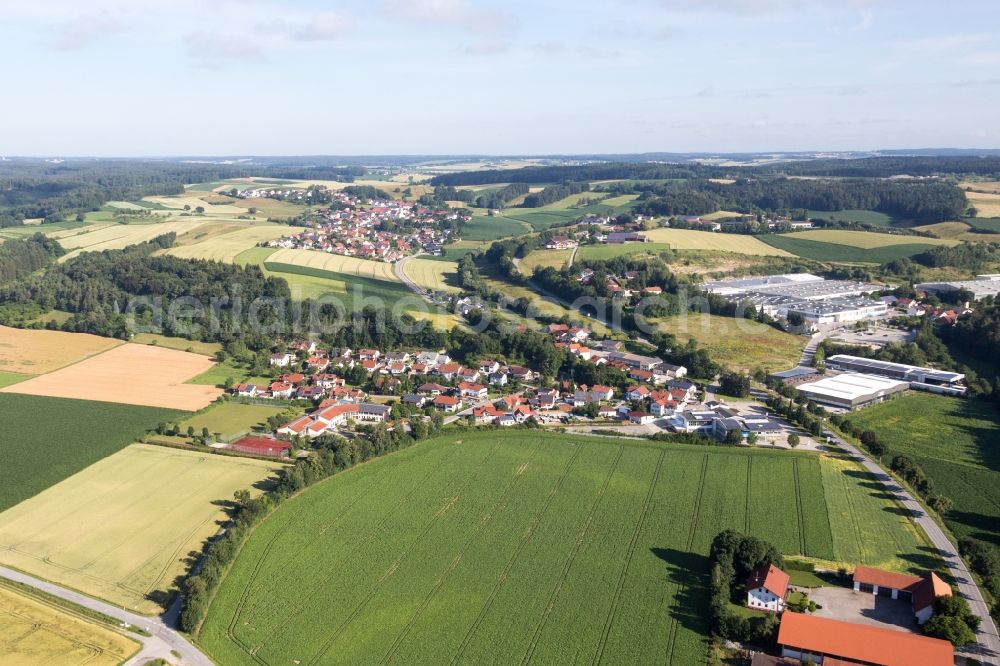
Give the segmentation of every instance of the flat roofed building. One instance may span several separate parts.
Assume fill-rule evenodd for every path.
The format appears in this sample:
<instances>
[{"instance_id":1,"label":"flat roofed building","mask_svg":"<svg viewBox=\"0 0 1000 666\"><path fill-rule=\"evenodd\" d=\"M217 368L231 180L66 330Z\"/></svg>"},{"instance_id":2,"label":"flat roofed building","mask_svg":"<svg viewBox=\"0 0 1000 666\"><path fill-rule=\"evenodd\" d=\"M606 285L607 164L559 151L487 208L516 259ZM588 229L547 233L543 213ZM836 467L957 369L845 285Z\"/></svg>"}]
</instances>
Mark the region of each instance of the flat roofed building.
<instances>
[{"instance_id":1,"label":"flat roofed building","mask_svg":"<svg viewBox=\"0 0 1000 666\"><path fill-rule=\"evenodd\" d=\"M965 378L965 374L917 366L843 354L836 354L826 358L825 362L828 367L841 370L886 377L903 381L921 384L946 386L964 389L961 385Z\"/></svg>"},{"instance_id":2,"label":"flat roofed building","mask_svg":"<svg viewBox=\"0 0 1000 666\"><path fill-rule=\"evenodd\" d=\"M843 374L824 378L814 382L807 382L799 385L798 390L809 399L819 403L850 410L861 408L881 402L910 388L910 383L883 377L853 373Z\"/></svg>"},{"instance_id":3,"label":"flat roofed building","mask_svg":"<svg viewBox=\"0 0 1000 666\"><path fill-rule=\"evenodd\" d=\"M782 616L777 641L781 648L782 656L816 664L862 664L874 666L952 666L954 662L954 650L950 642L899 630L885 629L873 626L817 617L802 613L785 612Z\"/></svg>"},{"instance_id":4,"label":"flat roofed building","mask_svg":"<svg viewBox=\"0 0 1000 666\"><path fill-rule=\"evenodd\" d=\"M918 291L936 294L948 293L963 290L967 290L973 294L974 299L978 300L988 296L995 296L1000 293L1000 276L991 274L978 276L980 279L924 283L916 284L914 288Z\"/></svg>"},{"instance_id":5,"label":"flat roofed building","mask_svg":"<svg viewBox=\"0 0 1000 666\"><path fill-rule=\"evenodd\" d=\"M806 322L818 325L824 324L852 322L883 317L889 308L885 302L864 298L836 298L831 300L817 301L807 301L803 303L787 307L787 313L795 312L800 314Z\"/></svg>"}]
</instances>

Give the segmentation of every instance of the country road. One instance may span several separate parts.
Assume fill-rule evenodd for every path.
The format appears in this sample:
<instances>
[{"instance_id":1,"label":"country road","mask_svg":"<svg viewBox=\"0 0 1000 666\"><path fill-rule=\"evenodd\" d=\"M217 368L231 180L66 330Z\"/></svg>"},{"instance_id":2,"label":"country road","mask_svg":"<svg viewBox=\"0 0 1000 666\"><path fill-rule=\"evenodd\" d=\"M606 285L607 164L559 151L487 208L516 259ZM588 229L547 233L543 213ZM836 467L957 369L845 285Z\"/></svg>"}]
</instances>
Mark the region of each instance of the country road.
<instances>
[{"instance_id":1,"label":"country road","mask_svg":"<svg viewBox=\"0 0 1000 666\"><path fill-rule=\"evenodd\" d=\"M203 653L179 633L166 624L162 618L142 616L128 611L118 606L107 603L15 570L0 566L0 577L29 586L51 595L143 629L153 634L149 637L129 632L128 636L142 644L141 650L126 662L126 666L140 665L152 660L159 658L177 666L210 666L214 663Z\"/></svg>"},{"instance_id":2,"label":"country road","mask_svg":"<svg viewBox=\"0 0 1000 666\"><path fill-rule=\"evenodd\" d=\"M404 265L408 261L419 256L420 252L403 258L393 264L393 269L396 276L401 282L423 299L430 302L430 294L418 285L406 275Z\"/></svg>"},{"instance_id":3,"label":"country road","mask_svg":"<svg viewBox=\"0 0 1000 666\"><path fill-rule=\"evenodd\" d=\"M967 599L972 610L981 620L977 636L978 644L956 651L960 655L977 659L984 664L1000 666L1000 638L981 591L976 584L966 565L957 552L956 548L938 525L923 509L913 496L899 484L874 461L861 451L831 431L823 433L832 438L839 446L860 459L863 464L910 514L915 523L922 529L938 552L954 579L961 595Z\"/></svg>"}]
</instances>

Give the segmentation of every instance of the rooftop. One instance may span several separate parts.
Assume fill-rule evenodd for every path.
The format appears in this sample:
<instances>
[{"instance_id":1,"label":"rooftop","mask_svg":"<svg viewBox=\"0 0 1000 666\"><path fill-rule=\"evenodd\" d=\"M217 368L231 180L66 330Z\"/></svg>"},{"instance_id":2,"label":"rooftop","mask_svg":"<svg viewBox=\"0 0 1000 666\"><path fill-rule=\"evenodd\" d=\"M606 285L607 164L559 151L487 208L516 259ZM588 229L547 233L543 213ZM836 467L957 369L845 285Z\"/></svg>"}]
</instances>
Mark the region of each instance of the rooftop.
<instances>
[{"instance_id":1,"label":"rooftop","mask_svg":"<svg viewBox=\"0 0 1000 666\"><path fill-rule=\"evenodd\" d=\"M824 378L814 382L809 382L799 385L799 390L817 395L844 400L856 400L877 392L898 390L908 388L909 383L877 376L854 373L845 373L838 375Z\"/></svg>"}]
</instances>

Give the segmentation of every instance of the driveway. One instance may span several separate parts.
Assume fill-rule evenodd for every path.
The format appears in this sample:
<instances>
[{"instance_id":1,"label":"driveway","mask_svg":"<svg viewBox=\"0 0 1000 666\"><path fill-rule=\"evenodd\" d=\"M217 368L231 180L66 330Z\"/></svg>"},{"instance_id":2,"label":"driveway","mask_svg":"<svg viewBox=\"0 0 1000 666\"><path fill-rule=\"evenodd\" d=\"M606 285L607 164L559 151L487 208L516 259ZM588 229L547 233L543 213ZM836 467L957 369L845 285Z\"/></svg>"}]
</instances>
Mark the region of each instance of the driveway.
<instances>
[{"instance_id":1,"label":"driveway","mask_svg":"<svg viewBox=\"0 0 1000 666\"><path fill-rule=\"evenodd\" d=\"M810 599L823 607L814 613L817 617L821 617L877 627L914 632L918 630L910 603L868 593L856 592L852 589L841 587L823 587L806 590Z\"/></svg>"}]
</instances>

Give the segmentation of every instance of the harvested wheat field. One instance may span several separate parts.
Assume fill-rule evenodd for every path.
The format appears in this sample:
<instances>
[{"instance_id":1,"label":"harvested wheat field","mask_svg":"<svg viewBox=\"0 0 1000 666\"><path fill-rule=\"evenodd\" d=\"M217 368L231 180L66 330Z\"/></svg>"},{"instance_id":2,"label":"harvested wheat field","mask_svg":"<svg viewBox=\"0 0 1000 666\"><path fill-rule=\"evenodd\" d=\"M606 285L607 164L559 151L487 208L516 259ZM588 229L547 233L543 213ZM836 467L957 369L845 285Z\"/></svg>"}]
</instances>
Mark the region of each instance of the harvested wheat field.
<instances>
[{"instance_id":1,"label":"harvested wheat field","mask_svg":"<svg viewBox=\"0 0 1000 666\"><path fill-rule=\"evenodd\" d=\"M36 375L47 373L106 351L121 344L120 340L79 333L70 333L58 331L18 329L0 326L0 371L5 372Z\"/></svg>"},{"instance_id":2,"label":"harvested wheat field","mask_svg":"<svg viewBox=\"0 0 1000 666\"><path fill-rule=\"evenodd\" d=\"M209 357L150 345L125 344L69 366L10 386L0 391L20 394L92 400L193 411L197 411L214 401L223 391L214 387L183 383L189 379L210 369L215 364Z\"/></svg>"},{"instance_id":3,"label":"harvested wheat field","mask_svg":"<svg viewBox=\"0 0 1000 666\"><path fill-rule=\"evenodd\" d=\"M989 193L977 192L966 192L966 196L970 204L974 206L977 210L977 216L987 218L1000 217L1000 193L993 192Z\"/></svg>"},{"instance_id":4,"label":"harvested wheat field","mask_svg":"<svg viewBox=\"0 0 1000 666\"><path fill-rule=\"evenodd\" d=\"M20 665L43 664L49 666L114 666L121 663L139 650L139 644L107 626L98 624L29 595L5 586L0 586L0 662L15 666Z\"/></svg>"},{"instance_id":5,"label":"harvested wheat field","mask_svg":"<svg viewBox=\"0 0 1000 666\"><path fill-rule=\"evenodd\" d=\"M267 258L267 263L277 263L335 272L347 275L355 275L374 279L397 282L397 278L390 263L361 259L353 257L303 249L280 249Z\"/></svg>"},{"instance_id":6,"label":"harvested wheat field","mask_svg":"<svg viewBox=\"0 0 1000 666\"><path fill-rule=\"evenodd\" d=\"M227 516L226 505L236 491L257 486L274 475L283 463L169 448L148 444L132 444L0 514L0 559L2 563L145 614L160 613L172 596L176 578L185 572L189 553L201 550L206 540L216 534Z\"/></svg>"},{"instance_id":7,"label":"harvested wheat field","mask_svg":"<svg viewBox=\"0 0 1000 666\"><path fill-rule=\"evenodd\" d=\"M728 234L704 231L681 229L660 228L644 232L650 241L660 243L668 243L672 249L683 250L706 250L723 251L749 255L774 256L792 256L790 253L768 245L755 237L739 234Z\"/></svg>"},{"instance_id":8,"label":"harvested wheat field","mask_svg":"<svg viewBox=\"0 0 1000 666\"><path fill-rule=\"evenodd\" d=\"M788 236L795 238L850 246L859 248L868 249L910 244L953 245L957 243L953 240L922 237L910 235L877 233L861 231L829 229L796 232Z\"/></svg>"},{"instance_id":9,"label":"harvested wheat field","mask_svg":"<svg viewBox=\"0 0 1000 666\"><path fill-rule=\"evenodd\" d=\"M69 252L58 260L64 262L86 251L98 251L118 249L148 241L158 236L173 232L179 235L191 231L208 221L204 218L194 220L179 219L153 224L132 224L126 225L118 224L99 228L93 231L83 232L70 236L64 236L59 239L60 244Z\"/></svg>"},{"instance_id":10,"label":"harvested wheat field","mask_svg":"<svg viewBox=\"0 0 1000 666\"><path fill-rule=\"evenodd\" d=\"M457 266L455 262L437 260L421 258L410 258L403 263L403 269L407 277L422 288L432 291L457 292L461 290L454 284L457 277Z\"/></svg>"},{"instance_id":11,"label":"harvested wheat field","mask_svg":"<svg viewBox=\"0 0 1000 666\"><path fill-rule=\"evenodd\" d=\"M235 229L219 235L197 238L197 233L190 237L187 244L169 249L165 253L179 258L212 260L232 263L237 255L244 251L254 247L260 242L280 237L291 233L288 226L273 224L259 224Z\"/></svg>"}]
</instances>

